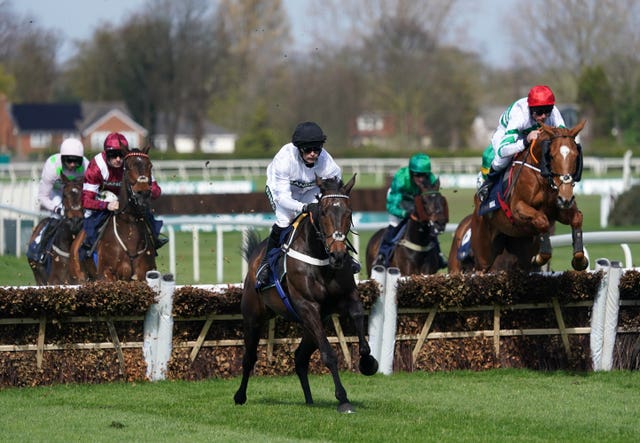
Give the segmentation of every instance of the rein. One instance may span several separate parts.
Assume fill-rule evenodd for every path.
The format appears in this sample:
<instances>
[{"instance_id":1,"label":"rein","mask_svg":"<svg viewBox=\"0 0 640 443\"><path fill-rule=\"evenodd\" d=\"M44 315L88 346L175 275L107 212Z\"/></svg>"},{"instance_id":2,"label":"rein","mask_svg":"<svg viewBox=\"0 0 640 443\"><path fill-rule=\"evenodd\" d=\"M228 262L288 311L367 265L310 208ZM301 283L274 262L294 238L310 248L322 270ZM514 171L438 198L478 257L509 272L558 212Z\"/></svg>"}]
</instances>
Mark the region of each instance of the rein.
<instances>
[{"instance_id":1,"label":"rein","mask_svg":"<svg viewBox=\"0 0 640 443\"><path fill-rule=\"evenodd\" d=\"M347 246L347 251L355 252L355 249L347 237L348 231L345 233L338 231L334 231L331 235L327 235L323 232L321 227L317 226L315 219L314 221L313 213L309 213L309 221L315 232L316 236L323 246L327 256L329 255L331 246L336 242L345 242ZM291 249L291 244L294 237L295 231L290 236L290 241L284 248L286 254L294 259L316 266L328 266L331 261L327 258L322 259L310 256L302 252ZM320 201L326 198L334 198L349 199L349 195L339 194L327 194L320 197Z\"/></svg>"}]
</instances>

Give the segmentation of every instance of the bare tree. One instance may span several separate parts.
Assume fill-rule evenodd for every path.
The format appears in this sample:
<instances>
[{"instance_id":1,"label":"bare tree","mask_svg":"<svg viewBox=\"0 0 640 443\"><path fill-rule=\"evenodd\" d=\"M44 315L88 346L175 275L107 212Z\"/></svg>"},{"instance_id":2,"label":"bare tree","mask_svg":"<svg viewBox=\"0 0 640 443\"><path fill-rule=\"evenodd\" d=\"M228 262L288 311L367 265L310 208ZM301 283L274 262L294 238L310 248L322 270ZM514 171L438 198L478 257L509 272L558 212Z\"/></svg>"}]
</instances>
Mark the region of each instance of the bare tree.
<instances>
[{"instance_id":1,"label":"bare tree","mask_svg":"<svg viewBox=\"0 0 640 443\"><path fill-rule=\"evenodd\" d=\"M60 38L58 34L39 26L35 19L27 16L22 17L14 12L11 2L1 2L0 7L0 63L5 67L7 74L16 79L15 86L12 91L12 99L16 101L31 102L43 102L51 100L58 75L55 59L60 46Z\"/></svg>"},{"instance_id":2,"label":"bare tree","mask_svg":"<svg viewBox=\"0 0 640 443\"><path fill-rule=\"evenodd\" d=\"M560 2L552 0L538 0L534 2L522 0L512 21L512 31L518 43L517 52L513 55L519 64L528 66L537 71L548 70L555 73L558 80L569 79L568 83L564 85L566 97L577 97L577 80L584 68L597 65L607 66L616 58L637 54L637 48L640 43L640 3L636 0L567 0Z\"/></svg>"}]
</instances>

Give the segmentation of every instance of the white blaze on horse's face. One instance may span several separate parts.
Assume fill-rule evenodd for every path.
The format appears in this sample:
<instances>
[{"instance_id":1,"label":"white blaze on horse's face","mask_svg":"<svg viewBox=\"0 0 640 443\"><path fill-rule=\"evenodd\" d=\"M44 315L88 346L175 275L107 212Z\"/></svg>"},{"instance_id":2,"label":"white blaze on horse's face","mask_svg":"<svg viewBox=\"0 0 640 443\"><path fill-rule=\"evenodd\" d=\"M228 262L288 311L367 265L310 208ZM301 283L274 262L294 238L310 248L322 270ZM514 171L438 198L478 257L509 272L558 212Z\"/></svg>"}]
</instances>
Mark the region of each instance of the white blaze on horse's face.
<instances>
[{"instance_id":1,"label":"white blaze on horse's face","mask_svg":"<svg viewBox=\"0 0 640 443\"><path fill-rule=\"evenodd\" d=\"M571 150L567 145L562 145L560 148L560 153L563 157L565 160L569 154L570 154Z\"/></svg>"},{"instance_id":2,"label":"white blaze on horse's face","mask_svg":"<svg viewBox=\"0 0 640 443\"><path fill-rule=\"evenodd\" d=\"M140 183L149 183L149 178L147 176L141 175L141 176L137 178L137 182Z\"/></svg>"}]
</instances>

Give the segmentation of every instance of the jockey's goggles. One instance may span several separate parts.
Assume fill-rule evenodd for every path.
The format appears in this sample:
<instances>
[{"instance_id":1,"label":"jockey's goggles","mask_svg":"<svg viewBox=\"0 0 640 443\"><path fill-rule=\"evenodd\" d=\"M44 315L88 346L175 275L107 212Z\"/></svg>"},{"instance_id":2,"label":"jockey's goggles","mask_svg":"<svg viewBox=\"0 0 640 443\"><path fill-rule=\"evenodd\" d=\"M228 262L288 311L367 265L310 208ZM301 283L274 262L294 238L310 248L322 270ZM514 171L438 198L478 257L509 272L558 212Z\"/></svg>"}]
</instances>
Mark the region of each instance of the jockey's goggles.
<instances>
[{"instance_id":1,"label":"jockey's goggles","mask_svg":"<svg viewBox=\"0 0 640 443\"><path fill-rule=\"evenodd\" d=\"M314 146L307 146L301 147L302 151L306 154L313 152L319 153L322 151L323 147L322 145L318 145Z\"/></svg>"},{"instance_id":2,"label":"jockey's goggles","mask_svg":"<svg viewBox=\"0 0 640 443\"><path fill-rule=\"evenodd\" d=\"M124 153L120 150L110 150L106 152L106 157L109 159L122 158L124 157Z\"/></svg>"},{"instance_id":3,"label":"jockey's goggles","mask_svg":"<svg viewBox=\"0 0 640 443\"><path fill-rule=\"evenodd\" d=\"M65 163L69 164L73 163L78 165L82 164L82 157L78 156L74 156L66 155L64 156L62 156L62 161Z\"/></svg>"},{"instance_id":4,"label":"jockey's goggles","mask_svg":"<svg viewBox=\"0 0 640 443\"><path fill-rule=\"evenodd\" d=\"M553 109L553 106L540 106L538 107L533 107L531 108L531 112L539 116L547 114L545 115L550 115Z\"/></svg>"}]
</instances>

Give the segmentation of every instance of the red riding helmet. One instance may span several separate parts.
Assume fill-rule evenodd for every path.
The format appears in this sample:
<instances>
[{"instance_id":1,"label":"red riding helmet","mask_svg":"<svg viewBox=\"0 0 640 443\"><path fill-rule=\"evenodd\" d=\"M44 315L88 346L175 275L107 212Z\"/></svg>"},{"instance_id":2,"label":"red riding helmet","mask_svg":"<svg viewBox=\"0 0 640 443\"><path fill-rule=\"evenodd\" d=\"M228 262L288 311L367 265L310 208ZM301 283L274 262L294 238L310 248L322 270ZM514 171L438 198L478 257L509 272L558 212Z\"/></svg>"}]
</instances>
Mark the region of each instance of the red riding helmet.
<instances>
[{"instance_id":1,"label":"red riding helmet","mask_svg":"<svg viewBox=\"0 0 640 443\"><path fill-rule=\"evenodd\" d=\"M527 101L529 107L552 106L555 104L555 99L554 95L552 91L548 86L544 85L537 85L532 88L529 92Z\"/></svg>"},{"instance_id":2,"label":"red riding helmet","mask_svg":"<svg viewBox=\"0 0 640 443\"><path fill-rule=\"evenodd\" d=\"M124 148L128 148L128 143L125 137L121 134L116 132L111 132L106 138L104 142L104 150L121 150Z\"/></svg>"}]
</instances>

